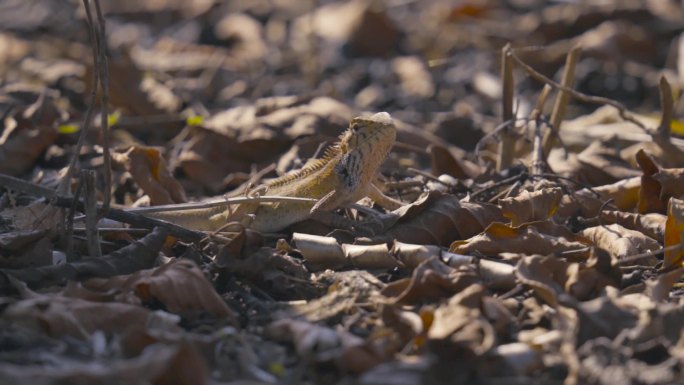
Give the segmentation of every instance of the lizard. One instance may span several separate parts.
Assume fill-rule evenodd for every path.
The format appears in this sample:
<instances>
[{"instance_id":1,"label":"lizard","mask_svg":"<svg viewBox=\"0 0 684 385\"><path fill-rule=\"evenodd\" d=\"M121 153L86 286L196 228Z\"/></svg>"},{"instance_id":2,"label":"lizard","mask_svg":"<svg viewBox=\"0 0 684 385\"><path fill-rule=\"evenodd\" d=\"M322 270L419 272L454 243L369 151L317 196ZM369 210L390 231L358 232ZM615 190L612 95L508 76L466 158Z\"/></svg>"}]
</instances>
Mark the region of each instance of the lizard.
<instances>
[{"instance_id":1,"label":"lizard","mask_svg":"<svg viewBox=\"0 0 684 385\"><path fill-rule=\"evenodd\" d=\"M328 148L321 158L308 162L302 168L267 182L249 191L248 196L266 193L271 196L314 198L316 202L254 202L240 203L237 208L216 207L177 211L160 212L146 215L171 222L181 226L200 231L216 231L238 215L254 214L253 219L248 227L261 232L276 232L290 225L308 218L317 210L330 211L354 203L367 196L385 208L394 209L402 203L384 195L373 183L376 172L389 153L396 139L396 128L390 115L386 112L380 112L368 117L357 117L352 119L347 130L341 135L338 142Z\"/></svg>"}]
</instances>

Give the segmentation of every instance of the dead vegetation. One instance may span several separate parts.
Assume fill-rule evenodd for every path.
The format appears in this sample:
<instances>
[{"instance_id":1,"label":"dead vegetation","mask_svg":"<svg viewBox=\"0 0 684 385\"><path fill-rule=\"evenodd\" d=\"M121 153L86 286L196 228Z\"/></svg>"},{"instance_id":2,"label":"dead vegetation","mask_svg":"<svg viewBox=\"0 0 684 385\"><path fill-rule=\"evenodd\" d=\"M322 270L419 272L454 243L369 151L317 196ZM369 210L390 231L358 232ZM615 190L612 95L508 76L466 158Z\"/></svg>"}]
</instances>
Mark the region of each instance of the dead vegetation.
<instances>
[{"instance_id":1,"label":"dead vegetation","mask_svg":"<svg viewBox=\"0 0 684 385\"><path fill-rule=\"evenodd\" d=\"M0 1L0 290L0 383L253 384L675 384L684 382L684 247L684 101L684 10L679 2L662 0L548 3L543 1L350 1L280 2L258 1ZM356 115L387 110L397 125L397 141L376 178L381 191L404 204L391 212L368 199L273 233L261 233L237 220L214 232L202 232L146 217L146 206L221 205L225 199L284 201L288 197L244 196L250 188L319 158Z\"/></svg>"}]
</instances>

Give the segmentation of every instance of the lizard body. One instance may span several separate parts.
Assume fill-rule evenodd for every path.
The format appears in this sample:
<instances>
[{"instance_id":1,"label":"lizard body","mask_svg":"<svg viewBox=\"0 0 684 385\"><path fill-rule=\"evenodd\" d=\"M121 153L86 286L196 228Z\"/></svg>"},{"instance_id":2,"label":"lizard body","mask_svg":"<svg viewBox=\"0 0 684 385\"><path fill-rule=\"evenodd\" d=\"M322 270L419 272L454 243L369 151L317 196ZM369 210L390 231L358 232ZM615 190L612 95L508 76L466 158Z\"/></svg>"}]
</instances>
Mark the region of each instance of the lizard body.
<instances>
[{"instance_id":1,"label":"lizard body","mask_svg":"<svg viewBox=\"0 0 684 385\"><path fill-rule=\"evenodd\" d=\"M324 156L307 164L301 169L275 179L253 189L248 195L263 194L277 196L311 198L318 202L294 202L244 203L232 208L218 207L149 214L153 217L166 220L191 229L210 231L218 229L237 216L249 214L254 214L254 218L249 227L262 232L274 232L307 218L316 210L330 211L355 202L368 195L375 196L380 192L372 184L372 179L394 144L396 136L396 129L390 115L384 111L369 117L357 117L352 120L348 129L340 136L340 140L326 151Z\"/></svg>"}]
</instances>

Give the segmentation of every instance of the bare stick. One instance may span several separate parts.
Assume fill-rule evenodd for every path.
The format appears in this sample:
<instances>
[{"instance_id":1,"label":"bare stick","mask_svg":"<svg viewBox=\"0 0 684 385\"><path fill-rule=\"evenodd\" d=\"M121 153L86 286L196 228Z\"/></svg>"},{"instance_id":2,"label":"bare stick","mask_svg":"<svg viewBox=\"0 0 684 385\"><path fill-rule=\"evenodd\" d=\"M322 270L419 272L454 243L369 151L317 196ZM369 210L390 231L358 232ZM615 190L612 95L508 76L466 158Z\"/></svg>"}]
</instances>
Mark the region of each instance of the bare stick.
<instances>
[{"instance_id":1,"label":"bare stick","mask_svg":"<svg viewBox=\"0 0 684 385\"><path fill-rule=\"evenodd\" d=\"M107 48L107 40L105 26L105 20L101 11L99 0L93 0L95 5L99 29L99 44L97 44L97 61L96 65L100 74L99 78L102 91L101 96L101 123L103 136L104 172L104 177L105 181L103 202L101 212L99 216L103 216L110 207L111 201L111 182L112 178L111 173L110 134L108 123L109 83L108 61L106 52ZM89 21L92 25L92 20L89 16Z\"/></svg>"},{"instance_id":2,"label":"bare stick","mask_svg":"<svg viewBox=\"0 0 684 385\"><path fill-rule=\"evenodd\" d=\"M673 114L673 100L671 86L663 74L660 79L659 87L662 112L661 119L657 130L657 134L661 139L669 141L670 135L670 130Z\"/></svg>"},{"instance_id":3,"label":"bare stick","mask_svg":"<svg viewBox=\"0 0 684 385\"><path fill-rule=\"evenodd\" d=\"M626 107L621 103L611 99L603 97L587 95L565 86L554 81L543 75L528 65L515 54L514 50L510 50L510 57L526 71L533 78L541 82L549 84L555 88L566 92L576 99L587 103L609 105L617 109L620 117L624 120L634 124L640 128L646 133L651 134L652 130L647 127L631 115Z\"/></svg>"},{"instance_id":4,"label":"bare stick","mask_svg":"<svg viewBox=\"0 0 684 385\"><path fill-rule=\"evenodd\" d=\"M95 183L96 179L96 173L92 170L83 170L81 173L81 182L83 185L86 222L86 232L88 252L91 258L100 258L102 255L99 240L97 225L98 220L97 215L97 204Z\"/></svg>"},{"instance_id":5,"label":"bare stick","mask_svg":"<svg viewBox=\"0 0 684 385\"><path fill-rule=\"evenodd\" d=\"M169 230L169 235L182 239L190 241L197 241L203 238L203 233L187 229L183 227L164 221L146 217L138 214L118 209L111 208L106 217L117 221L127 223L139 227L151 229L158 226L163 227ZM59 195L53 190L4 174L0 174L0 187L32 195L46 198L52 200L56 206L69 208L73 205L79 211L84 212L84 202L72 197Z\"/></svg>"},{"instance_id":6,"label":"bare stick","mask_svg":"<svg viewBox=\"0 0 684 385\"><path fill-rule=\"evenodd\" d=\"M513 103L514 83L512 62L510 57L511 51L511 47L508 43L502 50L501 76L503 89L502 104L503 109L502 113L504 122L513 122ZM511 126L507 125L502 131L501 136L501 140L499 144L499 152L497 162L497 171L501 171L508 168L512 163L514 158L515 138L512 134Z\"/></svg>"},{"instance_id":7,"label":"bare stick","mask_svg":"<svg viewBox=\"0 0 684 385\"><path fill-rule=\"evenodd\" d=\"M66 172L57 189L57 194L69 194L71 181L81 149L82 149L87 133L90 129L90 125L92 120L93 110L96 100L99 82L99 72L94 69L93 74L92 88L90 96L90 102L86 114L73 154ZM96 66L96 49L95 47L97 38L95 32L94 27L90 21L91 20L90 9L86 0L83 1L88 19L87 27L88 27L90 39L93 46L93 65Z\"/></svg>"},{"instance_id":8,"label":"bare stick","mask_svg":"<svg viewBox=\"0 0 684 385\"><path fill-rule=\"evenodd\" d=\"M535 121L535 134L533 158L532 169L532 174L538 174L544 172L545 159L543 151L541 130L544 123L542 118L541 120L544 105L552 88L547 83L543 88L538 98L537 104L530 115L530 121Z\"/></svg>"},{"instance_id":9,"label":"bare stick","mask_svg":"<svg viewBox=\"0 0 684 385\"><path fill-rule=\"evenodd\" d=\"M561 90L556 99L550 119L550 130L545 133L543 141L543 153L546 158L555 142L554 139L559 137L561 122L564 117L566 108L570 100L571 95L567 91ZM574 46L567 55L562 81L562 86L569 88L573 88L575 81L575 68L582 50L580 46Z\"/></svg>"}]
</instances>

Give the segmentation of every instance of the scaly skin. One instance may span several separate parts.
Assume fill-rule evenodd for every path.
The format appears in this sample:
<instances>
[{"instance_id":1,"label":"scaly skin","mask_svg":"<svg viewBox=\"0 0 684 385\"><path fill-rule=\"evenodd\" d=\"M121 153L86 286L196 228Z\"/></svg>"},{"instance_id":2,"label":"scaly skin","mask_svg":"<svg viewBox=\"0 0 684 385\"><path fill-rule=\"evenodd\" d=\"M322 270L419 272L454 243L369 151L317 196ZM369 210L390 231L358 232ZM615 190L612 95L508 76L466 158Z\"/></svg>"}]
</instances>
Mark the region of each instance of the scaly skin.
<instances>
[{"instance_id":1,"label":"scaly skin","mask_svg":"<svg viewBox=\"0 0 684 385\"><path fill-rule=\"evenodd\" d=\"M311 198L318 199L317 203L302 202L244 203L232 210L228 210L224 207L148 214L153 217L166 220L191 229L210 231L216 230L235 218L247 214L254 214L254 219L248 226L260 232L274 232L308 218L314 210L330 211L355 202L372 193L372 179L394 144L396 136L396 129L390 115L384 111L369 117L357 117L351 121L349 129L342 134L338 143L328 149L323 158L316 160L297 171L271 181L252 190L251 195L258 193L262 195Z\"/></svg>"}]
</instances>

